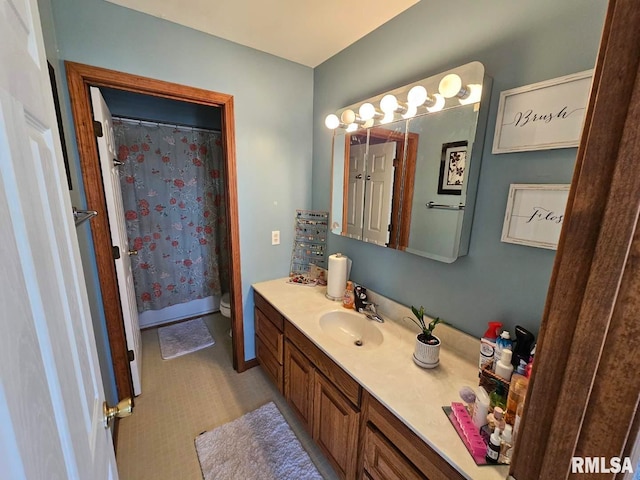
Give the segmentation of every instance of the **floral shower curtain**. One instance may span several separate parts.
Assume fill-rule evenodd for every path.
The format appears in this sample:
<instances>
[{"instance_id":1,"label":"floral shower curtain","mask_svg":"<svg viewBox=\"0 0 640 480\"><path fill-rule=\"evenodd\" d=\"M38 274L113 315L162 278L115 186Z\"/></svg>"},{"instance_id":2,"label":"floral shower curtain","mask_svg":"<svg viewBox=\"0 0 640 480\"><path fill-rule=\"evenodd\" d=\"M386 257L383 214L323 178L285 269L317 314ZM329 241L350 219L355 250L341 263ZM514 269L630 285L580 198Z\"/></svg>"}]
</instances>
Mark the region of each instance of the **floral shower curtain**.
<instances>
[{"instance_id":1,"label":"floral shower curtain","mask_svg":"<svg viewBox=\"0 0 640 480\"><path fill-rule=\"evenodd\" d=\"M223 160L220 133L166 125L115 119L114 132L118 149L118 160L125 164L119 167L129 245L139 253L131 257L133 270L138 311L155 310L228 291L228 254L223 176Z\"/></svg>"}]
</instances>

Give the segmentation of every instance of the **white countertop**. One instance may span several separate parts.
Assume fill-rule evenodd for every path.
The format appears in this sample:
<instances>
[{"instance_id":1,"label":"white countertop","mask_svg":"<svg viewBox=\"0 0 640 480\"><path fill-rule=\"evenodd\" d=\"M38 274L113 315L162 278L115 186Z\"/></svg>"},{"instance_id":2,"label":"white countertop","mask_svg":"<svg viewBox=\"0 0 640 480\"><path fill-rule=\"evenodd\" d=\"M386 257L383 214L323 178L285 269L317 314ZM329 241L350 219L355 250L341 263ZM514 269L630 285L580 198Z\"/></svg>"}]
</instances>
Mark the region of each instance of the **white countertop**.
<instances>
[{"instance_id":1,"label":"white countertop","mask_svg":"<svg viewBox=\"0 0 640 480\"><path fill-rule=\"evenodd\" d=\"M253 284L254 288L294 325L446 460L469 480L504 480L508 474L508 466L477 466L441 407L461 400L457 392L466 384L476 390L478 383L477 368L479 340L445 325L438 325L434 332L442 341L439 366L430 370L419 368L412 360L416 335L419 330L411 321L402 318L412 314L409 309L369 291L369 298L380 305L377 309L385 319L385 323L375 323L384 336L382 345L357 347L342 345L325 334L320 328L319 317L330 310L343 310L341 302L330 301L325 296L326 287L312 287L289 284L286 278Z\"/></svg>"}]
</instances>

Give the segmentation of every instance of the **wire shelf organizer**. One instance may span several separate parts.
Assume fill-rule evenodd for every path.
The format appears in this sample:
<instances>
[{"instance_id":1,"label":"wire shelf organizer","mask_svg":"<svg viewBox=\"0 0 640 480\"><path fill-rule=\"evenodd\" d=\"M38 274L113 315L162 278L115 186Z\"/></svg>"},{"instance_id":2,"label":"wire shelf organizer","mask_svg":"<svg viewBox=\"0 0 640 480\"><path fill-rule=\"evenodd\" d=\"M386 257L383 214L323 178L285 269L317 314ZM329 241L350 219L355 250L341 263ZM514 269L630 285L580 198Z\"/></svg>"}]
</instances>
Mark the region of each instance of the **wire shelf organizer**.
<instances>
[{"instance_id":1,"label":"wire shelf organizer","mask_svg":"<svg viewBox=\"0 0 640 480\"><path fill-rule=\"evenodd\" d=\"M295 223L295 236L291 259L290 276L301 275L308 275L312 265L327 269L327 263L326 250L329 213L324 211L296 210Z\"/></svg>"}]
</instances>

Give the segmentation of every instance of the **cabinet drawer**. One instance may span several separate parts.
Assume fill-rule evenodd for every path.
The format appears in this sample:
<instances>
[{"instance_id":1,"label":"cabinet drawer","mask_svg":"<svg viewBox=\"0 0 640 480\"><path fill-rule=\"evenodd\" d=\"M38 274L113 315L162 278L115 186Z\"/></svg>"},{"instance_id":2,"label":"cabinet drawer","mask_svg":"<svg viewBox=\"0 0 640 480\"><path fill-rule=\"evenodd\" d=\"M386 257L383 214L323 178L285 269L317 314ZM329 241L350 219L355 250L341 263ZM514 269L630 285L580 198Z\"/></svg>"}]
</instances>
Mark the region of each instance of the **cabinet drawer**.
<instances>
[{"instance_id":1,"label":"cabinet drawer","mask_svg":"<svg viewBox=\"0 0 640 480\"><path fill-rule=\"evenodd\" d=\"M272 354L270 349L265 345L260 337L256 337L256 356L260 364L269 378L270 378L277 387L280 393L283 394L283 367Z\"/></svg>"},{"instance_id":2,"label":"cabinet drawer","mask_svg":"<svg viewBox=\"0 0 640 480\"><path fill-rule=\"evenodd\" d=\"M283 335L259 308L255 308L255 328L256 334L263 343L264 347L270 350L271 353L281 365L283 361Z\"/></svg>"},{"instance_id":3,"label":"cabinet drawer","mask_svg":"<svg viewBox=\"0 0 640 480\"><path fill-rule=\"evenodd\" d=\"M284 318L274 307L259 294L256 292L254 292L254 303L256 308L262 311L265 317L269 320L276 326L279 331L283 331Z\"/></svg>"},{"instance_id":4,"label":"cabinet drawer","mask_svg":"<svg viewBox=\"0 0 640 480\"><path fill-rule=\"evenodd\" d=\"M367 426L365 430L364 449L364 469L370 479L377 480L425 480L425 477L419 473L416 469L377 429Z\"/></svg>"},{"instance_id":5,"label":"cabinet drawer","mask_svg":"<svg viewBox=\"0 0 640 480\"><path fill-rule=\"evenodd\" d=\"M285 335L288 341L295 345L311 362L315 367L323 373L356 407L360 407L361 394L362 390L359 384L314 344L294 326L287 321L285 324Z\"/></svg>"},{"instance_id":6,"label":"cabinet drawer","mask_svg":"<svg viewBox=\"0 0 640 480\"><path fill-rule=\"evenodd\" d=\"M421 439L384 406L366 392L364 398L364 409L367 421L372 423L384 436L392 444L425 476L431 480L461 480L465 478Z\"/></svg>"}]
</instances>

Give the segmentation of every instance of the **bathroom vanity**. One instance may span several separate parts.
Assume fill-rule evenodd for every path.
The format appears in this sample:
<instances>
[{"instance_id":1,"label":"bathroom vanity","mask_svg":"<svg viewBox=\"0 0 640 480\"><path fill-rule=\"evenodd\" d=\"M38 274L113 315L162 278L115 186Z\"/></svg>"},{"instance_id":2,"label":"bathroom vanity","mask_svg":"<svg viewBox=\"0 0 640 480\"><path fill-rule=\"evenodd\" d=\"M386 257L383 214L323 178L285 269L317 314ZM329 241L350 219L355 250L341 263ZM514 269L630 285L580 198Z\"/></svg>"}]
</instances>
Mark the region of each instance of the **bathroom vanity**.
<instances>
[{"instance_id":1,"label":"bathroom vanity","mask_svg":"<svg viewBox=\"0 0 640 480\"><path fill-rule=\"evenodd\" d=\"M421 369L411 361L417 328L405 316L411 315L409 309L371 293L386 322L375 323L352 311L353 321L363 323L363 342L351 342L350 332L342 332L324 320L349 313L338 303L324 298L325 288L291 285L286 278L254 284L256 355L262 367L342 478L401 479L454 479L495 480L507 478L507 466L477 466L441 408L459 400L458 391L462 386L477 386L477 358L478 340L447 326L438 326L438 333L443 343L440 366L432 370Z\"/></svg>"}]
</instances>

